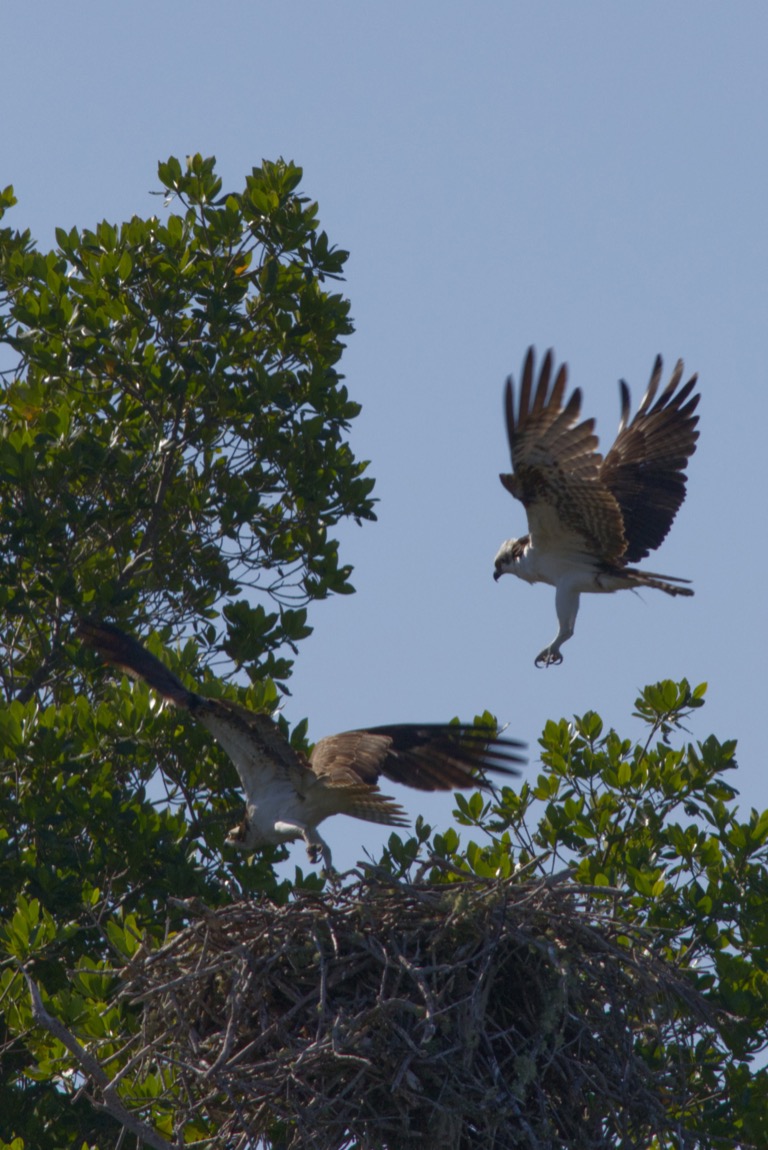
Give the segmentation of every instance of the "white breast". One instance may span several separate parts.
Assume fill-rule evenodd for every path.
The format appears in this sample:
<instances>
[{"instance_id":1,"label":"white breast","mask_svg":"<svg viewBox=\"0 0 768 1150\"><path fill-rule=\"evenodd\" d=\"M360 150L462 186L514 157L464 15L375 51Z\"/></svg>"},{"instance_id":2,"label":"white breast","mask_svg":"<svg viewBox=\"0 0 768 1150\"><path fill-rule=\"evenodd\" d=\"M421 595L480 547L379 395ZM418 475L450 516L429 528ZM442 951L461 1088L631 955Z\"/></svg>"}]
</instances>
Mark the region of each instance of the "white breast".
<instances>
[{"instance_id":1,"label":"white breast","mask_svg":"<svg viewBox=\"0 0 768 1150\"><path fill-rule=\"evenodd\" d=\"M291 841L302 836L301 831L307 824L306 801L299 796L290 784L277 782L266 791L260 792L256 802L249 800L247 806L248 833L247 838L249 847L267 844L273 845Z\"/></svg>"},{"instance_id":2,"label":"white breast","mask_svg":"<svg viewBox=\"0 0 768 1150\"><path fill-rule=\"evenodd\" d=\"M530 542L514 566L514 573L529 583L543 582L556 587L566 581L575 592L595 590L596 564L582 552L564 551L548 549L543 551Z\"/></svg>"}]
</instances>

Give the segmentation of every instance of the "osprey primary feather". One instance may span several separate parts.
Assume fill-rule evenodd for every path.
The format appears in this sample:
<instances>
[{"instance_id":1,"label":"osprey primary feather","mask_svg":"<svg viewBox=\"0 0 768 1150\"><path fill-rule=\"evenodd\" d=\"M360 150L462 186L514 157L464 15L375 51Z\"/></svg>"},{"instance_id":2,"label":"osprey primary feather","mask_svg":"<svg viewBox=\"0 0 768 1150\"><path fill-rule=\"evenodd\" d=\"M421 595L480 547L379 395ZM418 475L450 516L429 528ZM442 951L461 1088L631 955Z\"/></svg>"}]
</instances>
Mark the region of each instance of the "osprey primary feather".
<instances>
[{"instance_id":1,"label":"osprey primary feather","mask_svg":"<svg viewBox=\"0 0 768 1150\"><path fill-rule=\"evenodd\" d=\"M331 869L331 852L317 830L319 823L332 814L343 813L361 819L394 826L409 825L404 810L376 787L380 776L426 791L489 786L485 770L506 776L518 775L524 744L480 727L451 724L403 724L348 731L319 740L308 758L290 744L271 717L227 700L207 698L187 688L176 675L140 643L113 625L82 619L76 628L80 640L111 664L144 681L177 707L187 711L213 735L235 765L246 797L246 813L241 823L230 831L227 842L245 851L304 838L312 862L322 855L327 871Z\"/></svg>"},{"instance_id":2,"label":"osprey primary feather","mask_svg":"<svg viewBox=\"0 0 768 1150\"><path fill-rule=\"evenodd\" d=\"M635 415L630 421L630 396L627 384L620 380L621 418L617 438L605 458L598 452L593 419L580 421L581 393L577 388L566 401L567 365L553 372L553 351L546 353L534 388L535 352L528 348L517 403L512 377L506 382L505 411L513 473L499 476L503 485L526 509L529 532L523 538L506 540L495 557L494 580L509 572L531 583L544 582L555 586L559 634L535 659L537 667L562 663L561 646L573 633L581 593L652 587L674 596L694 594L684 580L631 567L663 542L686 493L686 467L698 440L696 409L700 396L694 393L696 374L680 387L684 364L679 360L665 389L657 399L663 360L657 356L648 387Z\"/></svg>"}]
</instances>

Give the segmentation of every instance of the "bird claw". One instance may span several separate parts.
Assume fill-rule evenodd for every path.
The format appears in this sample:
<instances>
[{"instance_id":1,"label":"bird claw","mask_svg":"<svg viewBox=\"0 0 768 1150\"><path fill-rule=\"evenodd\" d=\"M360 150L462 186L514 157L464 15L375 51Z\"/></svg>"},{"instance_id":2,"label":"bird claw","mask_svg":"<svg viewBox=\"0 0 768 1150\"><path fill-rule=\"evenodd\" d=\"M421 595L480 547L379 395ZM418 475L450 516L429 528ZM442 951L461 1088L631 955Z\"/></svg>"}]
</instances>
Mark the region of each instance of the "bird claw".
<instances>
[{"instance_id":1,"label":"bird claw","mask_svg":"<svg viewBox=\"0 0 768 1150\"><path fill-rule=\"evenodd\" d=\"M559 651L554 651L550 648L547 648L536 657L535 662L535 667L547 667L556 665L560 665L563 661L563 657Z\"/></svg>"},{"instance_id":2,"label":"bird claw","mask_svg":"<svg viewBox=\"0 0 768 1150\"><path fill-rule=\"evenodd\" d=\"M307 844L307 854L310 862L314 865L319 863L323 855L321 844L313 842Z\"/></svg>"},{"instance_id":3,"label":"bird claw","mask_svg":"<svg viewBox=\"0 0 768 1150\"><path fill-rule=\"evenodd\" d=\"M332 863L331 851L326 842L321 839L315 827L313 832L305 829L304 836L307 852L310 861L314 866L322 862L322 872L329 878L336 873Z\"/></svg>"},{"instance_id":4,"label":"bird claw","mask_svg":"<svg viewBox=\"0 0 768 1150\"><path fill-rule=\"evenodd\" d=\"M323 877L335 887L340 881L340 876L333 866L331 859L330 851L326 848L325 851L321 845L312 843L307 848L307 853L312 864L316 865L322 862L321 875Z\"/></svg>"}]
</instances>

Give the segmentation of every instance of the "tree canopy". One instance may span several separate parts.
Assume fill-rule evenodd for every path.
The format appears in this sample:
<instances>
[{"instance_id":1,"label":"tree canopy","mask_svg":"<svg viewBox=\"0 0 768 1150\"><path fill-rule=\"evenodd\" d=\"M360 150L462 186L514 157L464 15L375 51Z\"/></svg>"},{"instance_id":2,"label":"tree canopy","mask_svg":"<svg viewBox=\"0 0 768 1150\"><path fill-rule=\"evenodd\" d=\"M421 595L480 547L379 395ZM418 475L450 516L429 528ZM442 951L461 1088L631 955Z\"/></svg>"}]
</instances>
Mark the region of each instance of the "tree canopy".
<instances>
[{"instance_id":1,"label":"tree canopy","mask_svg":"<svg viewBox=\"0 0 768 1150\"><path fill-rule=\"evenodd\" d=\"M335 289L346 259L319 227L317 206L299 192L301 169L282 160L253 169L240 192L223 193L213 160L196 157L160 164L162 214L58 235L55 250L40 253L27 232L0 229L0 336L5 356L0 397L0 1150L107 1150L127 1135L146 1146L400 1148L432 1138L445 1147L762 1147L768 1144L768 1080L755 1061L768 1040L768 812L739 816L733 785L734 742L686 737L685 725L703 703L704 688L668 682L645 688L635 706L648 736L638 743L604 727L597 713L547 723L530 779L494 797L458 796L457 828L392 836L382 861L333 886L297 868L295 882L278 882L273 867L282 847L242 859L223 844L242 803L233 769L200 728L158 705L151 691L105 669L73 639L73 621L85 612L140 630L179 676L256 709L275 710L316 599L352 590L333 530L344 519L373 519L372 482L347 440L357 412L337 367L350 324L348 303ZM0 196L4 214L15 202L8 188ZM303 746L305 723L289 736Z\"/></svg>"},{"instance_id":2,"label":"tree canopy","mask_svg":"<svg viewBox=\"0 0 768 1150\"><path fill-rule=\"evenodd\" d=\"M185 169L173 158L158 167L164 192L182 211L83 231L57 229L57 249L39 253L27 234L4 229L0 235L0 339L18 359L3 375L2 499L0 590L11 662L5 673L34 687L59 661L63 619L72 609L121 611L175 634L188 627L210 648L221 638L220 610L227 602L227 652L257 677L287 678L290 665L273 651L305 635L307 601L350 589L331 531L342 518L372 519L371 481L351 451L345 435L360 406L351 401L336 366L351 328L348 301L327 287L340 277L346 257L319 228L316 205L297 192L302 170L287 162L265 163L247 177L243 191L224 195L213 161L194 156ZM33 623L50 628L44 671L25 664L25 646L12 633ZM245 590L264 594L277 610L247 604ZM1 197L4 210L14 202L11 188Z\"/></svg>"},{"instance_id":3,"label":"tree canopy","mask_svg":"<svg viewBox=\"0 0 768 1150\"><path fill-rule=\"evenodd\" d=\"M0 228L0 341L3 345L0 444L0 743L2 747L0 917L13 916L17 897L56 923L58 980L83 954L98 962L111 952L103 923L112 915L136 915L149 931L165 922L167 893L202 895L214 905L240 891L276 890L269 852L253 867L220 857L224 826L241 804L232 770L192 730L180 756L174 718L154 715L149 696L110 686L72 640L72 621L83 611L150 627L183 643L179 669L223 667L224 679L208 671L209 686L259 709L274 709L298 644L309 632L307 603L352 588L332 530L341 519L373 519L372 481L349 447L348 430L360 407L350 399L337 365L351 327L348 301L335 289L347 257L320 228L317 205L299 191L301 169L282 160L253 169L241 191L224 193L212 159L193 156L184 167L174 157L159 166L163 214L81 231L58 229L53 251L39 251L27 231ZM4 1052L0 1112L17 1114L29 1146L95 1144L111 1124L82 1105L65 1105L55 1074L31 1083L24 1048L11 1042ZM163 802L146 790L162 763ZM226 682L237 670L248 674L248 689ZM16 203L12 190L0 193L2 215Z\"/></svg>"}]
</instances>

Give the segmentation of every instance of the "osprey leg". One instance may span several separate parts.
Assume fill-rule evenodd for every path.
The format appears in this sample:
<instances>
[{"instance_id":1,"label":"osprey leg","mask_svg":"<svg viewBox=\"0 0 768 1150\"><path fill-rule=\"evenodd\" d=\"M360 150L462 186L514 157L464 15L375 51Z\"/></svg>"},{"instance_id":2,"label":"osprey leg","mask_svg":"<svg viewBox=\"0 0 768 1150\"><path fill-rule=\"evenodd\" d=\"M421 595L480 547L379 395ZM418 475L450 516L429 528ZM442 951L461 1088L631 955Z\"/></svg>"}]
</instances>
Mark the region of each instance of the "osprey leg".
<instances>
[{"instance_id":1,"label":"osprey leg","mask_svg":"<svg viewBox=\"0 0 768 1150\"><path fill-rule=\"evenodd\" d=\"M556 608L559 624L559 631L556 637L535 659L535 666L539 667L543 666L558 665L564 660L560 650L561 646L573 635L580 602L580 593L574 586L572 580L562 580L556 587Z\"/></svg>"},{"instance_id":2,"label":"osprey leg","mask_svg":"<svg viewBox=\"0 0 768 1150\"><path fill-rule=\"evenodd\" d=\"M327 875L333 875L333 870L332 857L330 848L326 842L320 835L316 828L308 828L303 835L307 848L307 852L310 860L314 865L318 862L320 857L322 857L324 869Z\"/></svg>"}]
</instances>

